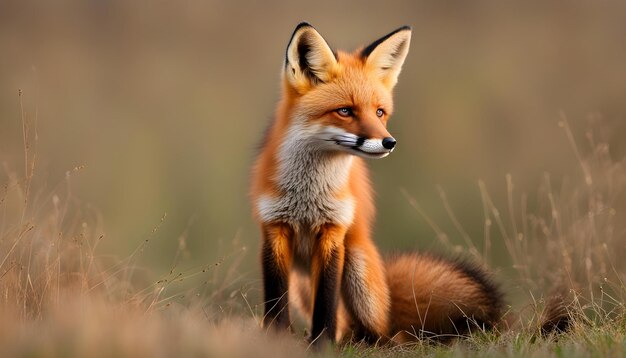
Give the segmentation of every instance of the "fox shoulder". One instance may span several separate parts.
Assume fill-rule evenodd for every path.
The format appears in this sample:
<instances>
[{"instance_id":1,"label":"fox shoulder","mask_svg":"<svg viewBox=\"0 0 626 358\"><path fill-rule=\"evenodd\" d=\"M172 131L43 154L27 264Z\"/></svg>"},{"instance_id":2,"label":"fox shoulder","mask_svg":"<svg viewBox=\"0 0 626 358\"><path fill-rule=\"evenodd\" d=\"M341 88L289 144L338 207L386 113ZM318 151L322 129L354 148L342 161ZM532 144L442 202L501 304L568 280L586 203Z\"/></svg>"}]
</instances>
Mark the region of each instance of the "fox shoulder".
<instances>
[{"instance_id":1,"label":"fox shoulder","mask_svg":"<svg viewBox=\"0 0 626 358\"><path fill-rule=\"evenodd\" d=\"M392 302L390 315L392 324L390 335L394 341L402 342L423 337L443 338L460 335L477 328L492 328L500 319L504 305L503 295L498 285L494 283L489 272L476 264L462 259L446 259L432 254L416 253L408 253L393 256L387 259L387 276Z\"/></svg>"}]
</instances>

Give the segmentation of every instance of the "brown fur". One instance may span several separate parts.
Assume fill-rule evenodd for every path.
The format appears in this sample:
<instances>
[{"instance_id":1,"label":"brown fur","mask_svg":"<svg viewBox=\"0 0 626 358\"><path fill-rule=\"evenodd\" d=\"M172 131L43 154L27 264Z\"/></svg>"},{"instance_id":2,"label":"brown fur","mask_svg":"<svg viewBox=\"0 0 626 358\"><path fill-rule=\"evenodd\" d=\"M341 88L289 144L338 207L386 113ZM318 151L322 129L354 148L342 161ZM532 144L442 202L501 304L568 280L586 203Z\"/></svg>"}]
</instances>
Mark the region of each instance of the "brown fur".
<instances>
[{"instance_id":1,"label":"brown fur","mask_svg":"<svg viewBox=\"0 0 626 358\"><path fill-rule=\"evenodd\" d=\"M421 337L438 337L457 336L465 333L474 328L490 328L499 320L503 306L502 295L497 288L490 280L487 272L477 266L461 261L452 261L427 254L412 253L395 256L387 260L387 277L391 295L391 309L392 325L389 332L395 342L403 342Z\"/></svg>"},{"instance_id":2,"label":"brown fur","mask_svg":"<svg viewBox=\"0 0 626 358\"><path fill-rule=\"evenodd\" d=\"M372 191L365 161L350 151L359 145L340 149L340 143L335 143L321 151L319 146L336 140L324 137L323 141L307 132L316 128L331 129L367 141L374 148L390 136L386 126L393 109L392 92L409 46L411 28L403 27L375 42L364 50L333 53L319 34L309 24L301 24L296 29L288 46L283 81L282 97L254 167L251 194L255 215L264 233L262 258L264 274L265 306L264 325L285 330L291 322L287 303L300 309L311 322L312 340L324 336L329 340L351 337L374 342L391 338L400 342L425 335L434 336L463 333L474 327L489 327L500 316L501 295L481 268L458 261L449 261L427 255L407 254L396 257L385 265L371 237L371 228L375 214ZM338 110L349 107L350 115L346 116ZM298 145L312 141L315 145L304 147Z\"/></svg>"},{"instance_id":3,"label":"brown fur","mask_svg":"<svg viewBox=\"0 0 626 358\"><path fill-rule=\"evenodd\" d=\"M338 319L337 337L347 330L348 321L358 322L362 331L375 336L384 336L388 330L389 294L381 258L371 238L371 227L375 210L366 166L361 158L355 157L352 161L346 185L333 192L335 200L350 200L355 203L352 222L348 227L331 223L317 227L307 227L306 223L297 227L291 227L285 223L263 221L255 204L254 213L265 233L264 240L270 244L275 255L289 256L273 259L273 263L281 266L279 270L281 274L292 271L294 250L296 236L310 232L310 237L317 238L311 245L312 253L310 271L311 279L301 280L290 278L290 286L302 286L304 281L309 287L296 289L291 295L305 294L309 297L291 298L306 312L313 314L315 304L313 298L317 296L322 274L330 268L337 271L339 285L337 295L342 296L337 308L341 312L349 312L351 319L347 319L345 314ZM251 193L253 202L264 197L279 198L285 194L279 183L279 154L281 146L295 117L307 117L311 123L341 128L347 132L368 138L385 138L391 136L386 128L387 121L393 110L391 88L395 82L395 78L384 81L373 75L378 70L376 76L380 76L380 69L374 69L358 51L351 53L337 52L335 65L328 51L317 49L322 66L331 66L322 71L319 67L296 74L301 63L288 64L283 79L283 95L277 109L275 119L268 131L261 151L254 166ZM293 36L303 36L311 44L323 47L323 42L310 27L303 29L299 26ZM352 108L353 117L341 117L336 110L343 107ZM324 81L310 79L311 73L317 73ZM344 152L324 154L330 156L342 156L351 155ZM378 108L385 112L382 117L377 116ZM281 231L267 229L279 226ZM350 277L342 282L342 276ZM292 235L277 235L287 232ZM339 260L335 263L331 261L335 258ZM294 75L289 71L292 66Z\"/></svg>"},{"instance_id":4,"label":"brown fur","mask_svg":"<svg viewBox=\"0 0 626 358\"><path fill-rule=\"evenodd\" d=\"M558 287L546 300L545 306L539 321L541 335L546 336L555 333L561 333L569 331L572 327L576 319L582 315L580 308L576 303L575 292L564 287Z\"/></svg>"},{"instance_id":5,"label":"brown fur","mask_svg":"<svg viewBox=\"0 0 626 358\"><path fill-rule=\"evenodd\" d=\"M393 255L385 260L386 279L390 294L390 322L387 332L379 338L383 341L390 340L397 343L403 343L423 338L435 339L445 341L452 337L458 337L473 329L488 329L499 323L503 308L502 292L492 283L488 272L478 266L462 260L449 260L429 254L405 253L398 255ZM310 285L307 278L294 274L291 279L290 290L293 294L292 308L309 320L312 314ZM343 303L338 310L338 330L337 339L348 338L353 334L351 315Z\"/></svg>"}]
</instances>

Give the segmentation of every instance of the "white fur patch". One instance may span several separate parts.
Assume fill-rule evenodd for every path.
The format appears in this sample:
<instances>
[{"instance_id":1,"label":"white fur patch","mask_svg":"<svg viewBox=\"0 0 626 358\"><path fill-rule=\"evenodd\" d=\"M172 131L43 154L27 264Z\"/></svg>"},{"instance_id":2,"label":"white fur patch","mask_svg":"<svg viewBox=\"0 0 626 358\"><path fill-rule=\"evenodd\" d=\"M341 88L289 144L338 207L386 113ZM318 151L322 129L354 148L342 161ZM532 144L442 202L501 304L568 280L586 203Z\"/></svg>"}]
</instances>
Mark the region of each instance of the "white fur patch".
<instances>
[{"instance_id":1,"label":"white fur patch","mask_svg":"<svg viewBox=\"0 0 626 358\"><path fill-rule=\"evenodd\" d=\"M382 139L366 139L362 146L359 148L365 152L374 154L389 153L393 150L391 150L386 148L382 145Z\"/></svg>"},{"instance_id":2,"label":"white fur patch","mask_svg":"<svg viewBox=\"0 0 626 358\"><path fill-rule=\"evenodd\" d=\"M302 227L315 228L328 223L334 223L349 227L353 220L355 203L352 197L338 199L336 194L346 186L352 165L353 157L340 152L327 150L332 143L325 140L329 135L329 128L317 125L306 125L300 121L295 120L279 150L278 157L278 170L276 178L281 195L273 197L266 195L260 197L256 204L261 219L266 222L277 221L287 222L296 228Z\"/></svg>"},{"instance_id":3,"label":"white fur patch","mask_svg":"<svg viewBox=\"0 0 626 358\"><path fill-rule=\"evenodd\" d=\"M390 154L394 150L385 148L382 144L382 139L366 139L359 145L359 137L356 135L345 131L339 128L332 127L328 127L324 133L330 137L330 140L325 140L328 142L333 142L341 149L352 154L367 158L382 158Z\"/></svg>"},{"instance_id":4,"label":"white fur patch","mask_svg":"<svg viewBox=\"0 0 626 358\"><path fill-rule=\"evenodd\" d=\"M299 227L307 224L315 228L327 223L334 223L349 227L353 219L355 204L353 199L329 200L326 198L320 198L308 203L300 201L308 196L304 193L297 193L294 195L290 195L279 197L261 196L257 202L257 207L260 217L264 222L281 221Z\"/></svg>"}]
</instances>

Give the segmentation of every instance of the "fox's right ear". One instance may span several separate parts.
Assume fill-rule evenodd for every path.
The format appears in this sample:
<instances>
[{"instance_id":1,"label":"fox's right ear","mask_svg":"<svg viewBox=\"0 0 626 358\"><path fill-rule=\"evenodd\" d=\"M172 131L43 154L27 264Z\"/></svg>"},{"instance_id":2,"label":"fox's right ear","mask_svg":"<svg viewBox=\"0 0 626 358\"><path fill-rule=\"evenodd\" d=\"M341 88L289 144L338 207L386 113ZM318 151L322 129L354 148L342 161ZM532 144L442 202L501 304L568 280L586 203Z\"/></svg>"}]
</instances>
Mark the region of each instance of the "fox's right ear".
<instances>
[{"instance_id":1,"label":"fox's right ear","mask_svg":"<svg viewBox=\"0 0 626 358\"><path fill-rule=\"evenodd\" d=\"M335 55L323 37L308 23L302 22L296 27L286 50L286 56L284 69L286 77L290 85L300 92L304 91L320 82L328 82L334 75L337 62Z\"/></svg>"}]
</instances>

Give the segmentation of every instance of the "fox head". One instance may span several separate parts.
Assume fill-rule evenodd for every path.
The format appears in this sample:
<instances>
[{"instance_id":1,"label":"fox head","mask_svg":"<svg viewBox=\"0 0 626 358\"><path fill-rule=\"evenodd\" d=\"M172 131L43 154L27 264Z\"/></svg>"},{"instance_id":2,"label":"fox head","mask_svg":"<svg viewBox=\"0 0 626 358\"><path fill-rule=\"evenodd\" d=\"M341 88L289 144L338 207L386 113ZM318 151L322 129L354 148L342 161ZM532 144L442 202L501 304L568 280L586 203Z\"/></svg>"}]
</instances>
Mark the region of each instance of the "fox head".
<instances>
[{"instance_id":1,"label":"fox head","mask_svg":"<svg viewBox=\"0 0 626 358\"><path fill-rule=\"evenodd\" d=\"M408 26L402 27L375 41L368 46L351 53L333 51L321 35L309 23L301 23L296 28L287 47L283 76L286 100L290 103L290 136L299 143L303 143L320 150L345 152L367 158L381 158L387 156L395 147L396 141L386 129L387 122L393 110L392 92L409 49L411 30Z\"/></svg>"}]
</instances>

